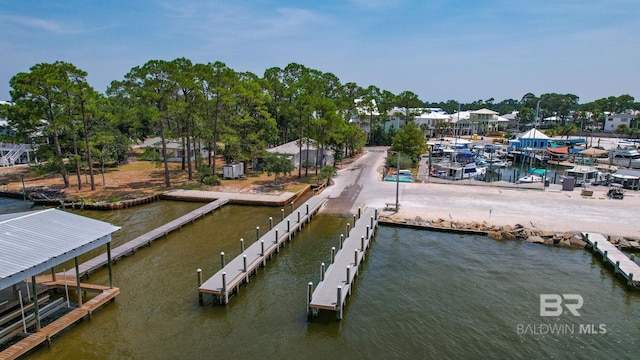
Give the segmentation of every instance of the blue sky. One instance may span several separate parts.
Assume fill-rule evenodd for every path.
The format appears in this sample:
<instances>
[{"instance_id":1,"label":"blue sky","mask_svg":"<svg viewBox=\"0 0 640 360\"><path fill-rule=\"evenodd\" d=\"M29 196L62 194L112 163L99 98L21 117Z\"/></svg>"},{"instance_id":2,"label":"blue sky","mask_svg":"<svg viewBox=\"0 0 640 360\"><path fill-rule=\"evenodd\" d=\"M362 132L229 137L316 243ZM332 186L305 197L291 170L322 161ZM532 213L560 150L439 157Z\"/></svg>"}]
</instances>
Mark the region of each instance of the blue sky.
<instances>
[{"instance_id":1,"label":"blue sky","mask_svg":"<svg viewBox=\"0 0 640 360\"><path fill-rule=\"evenodd\" d=\"M0 64L0 99L9 99L9 79L17 73L28 71L34 64L59 60L69 62L89 73L88 80L97 91L104 92L112 80L121 80L130 69L153 59L171 60L182 56L201 63L221 61L237 71L249 71L261 76L266 69L296 62L311 68L335 74L343 82L354 82L363 87L373 85L397 94L408 89L426 101L445 101L451 99L466 102L495 98L496 102L509 98L519 99L526 93L571 93L579 96L581 104L603 97L630 94L640 101L640 0L410 0L276 1L272 0L102 1L28 1L0 0L0 47L4 49Z\"/></svg>"}]
</instances>

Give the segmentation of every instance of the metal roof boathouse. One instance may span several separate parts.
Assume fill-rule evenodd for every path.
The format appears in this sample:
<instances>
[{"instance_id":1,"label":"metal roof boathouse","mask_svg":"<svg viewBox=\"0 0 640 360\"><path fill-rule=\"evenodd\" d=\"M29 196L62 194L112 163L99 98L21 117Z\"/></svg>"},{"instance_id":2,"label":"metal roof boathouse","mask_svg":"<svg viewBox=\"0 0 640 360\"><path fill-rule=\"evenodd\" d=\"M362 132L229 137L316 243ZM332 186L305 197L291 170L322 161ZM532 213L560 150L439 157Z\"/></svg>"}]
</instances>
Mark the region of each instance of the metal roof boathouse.
<instances>
[{"instance_id":1,"label":"metal roof boathouse","mask_svg":"<svg viewBox=\"0 0 640 360\"><path fill-rule=\"evenodd\" d=\"M111 250L111 234L121 228L111 224L55 209L46 210L0 215L0 359L14 359L26 353L62 330L83 318L119 294L119 289L113 287L111 261L109 261L109 285L105 286L81 283L78 274L78 256L105 245L109 255ZM56 268L73 259L76 269L75 279L60 275L56 276ZM97 292L98 294L83 304L83 292ZM69 301L69 291L75 289L75 305ZM40 321L49 316L53 321L43 328ZM56 288L62 288L68 296L60 296ZM7 347L7 343L15 343ZM58 318L60 313L66 313ZM16 337L22 339L16 342Z\"/></svg>"}]
</instances>

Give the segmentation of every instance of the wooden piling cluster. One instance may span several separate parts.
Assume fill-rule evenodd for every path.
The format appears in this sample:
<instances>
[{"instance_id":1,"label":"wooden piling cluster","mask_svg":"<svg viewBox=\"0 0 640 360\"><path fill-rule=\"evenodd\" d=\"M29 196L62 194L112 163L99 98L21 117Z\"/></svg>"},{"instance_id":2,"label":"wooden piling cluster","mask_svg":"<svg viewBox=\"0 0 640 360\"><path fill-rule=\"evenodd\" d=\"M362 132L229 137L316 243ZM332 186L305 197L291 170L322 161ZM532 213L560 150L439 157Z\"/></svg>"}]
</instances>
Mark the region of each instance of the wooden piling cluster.
<instances>
[{"instance_id":1,"label":"wooden piling cluster","mask_svg":"<svg viewBox=\"0 0 640 360\"><path fill-rule=\"evenodd\" d=\"M249 282L251 276L259 267L264 266L274 253L278 252L285 242L291 240L297 231L301 230L304 225L309 222L327 200L327 196L314 196L286 217L281 209L281 221L274 226L270 218L270 229L260 237L260 228L256 226L256 240L245 248L245 240L240 238L240 254L229 262L225 262L224 253L220 253L221 261L221 269L202 284L201 277L201 270L198 268L198 280L199 302L203 303L202 293L212 294L214 298L214 303L227 304L232 295L238 292L241 284Z\"/></svg>"},{"instance_id":2,"label":"wooden piling cluster","mask_svg":"<svg viewBox=\"0 0 640 360\"><path fill-rule=\"evenodd\" d=\"M359 208L353 228L349 222L346 227L346 237L341 233L338 245L338 252L335 246L331 248L331 262L327 268L323 262L320 267L320 280L314 291L313 282L308 282L307 295L307 316L316 316L320 310L326 310L335 311L337 319L342 319L344 306L347 296L351 294L355 278L357 277L360 263L364 261L366 252L372 239L378 224L378 210L374 208L368 208L362 213Z\"/></svg>"},{"instance_id":3,"label":"wooden piling cluster","mask_svg":"<svg viewBox=\"0 0 640 360\"><path fill-rule=\"evenodd\" d=\"M584 239L591 248L593 254L598 254L602 256L602 262L610 264L614 269L614 274L620 274L626 281L628 289L640 289L640 266L635 262L633 254L629 257L609 241L602 234L594 233L583 233ZM634 281L634 276L637 278Z\"/></svg>"}]
</instances>

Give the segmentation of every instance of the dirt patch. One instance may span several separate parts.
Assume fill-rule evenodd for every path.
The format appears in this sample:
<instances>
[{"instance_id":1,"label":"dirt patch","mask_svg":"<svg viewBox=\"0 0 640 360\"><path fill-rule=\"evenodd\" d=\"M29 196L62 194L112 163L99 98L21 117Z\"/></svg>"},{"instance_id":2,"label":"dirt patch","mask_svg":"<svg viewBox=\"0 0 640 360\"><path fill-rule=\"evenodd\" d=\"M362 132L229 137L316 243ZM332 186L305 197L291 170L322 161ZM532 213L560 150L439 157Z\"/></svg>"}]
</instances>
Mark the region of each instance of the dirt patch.
<instances>
[{"instance_id":1,"label":"dirt patch","mask_svg":"<svg viewBox=\"0 0 640 360\"><path fill-rule=\"evenodd\" d=\"M70 200L105 201L140 197L159 194L174 189L192 189L244 193L278 194L286 191L297 192L309 184L315 172L310 169L307 178L298 179L296 170L289 176L279 176L278 183L274 182L274 177L261 172L248 173L246 178L234 180L223 180L220 186L200 185L194 172L194 180L188 180L187 170L182 170L180 164L169 164L171 188L165 186L164 172L162 168L157 168L154 163L145 161L133 161L128 164L122 165L116 168L106 170L104 176L97 169L94 177L96 186L96 190L91 190L90 181L88 174L83 174L79 177L83 187L78 190L78 177L73 173L69 178L71 187L64 189L62 177L58 175L50 176L35 176L29 166L23 165L0 168L0 191L22 192L24 185L24 190L48 188L54 190L64 190L65 197Z\"/></svg>"}]
</instances>

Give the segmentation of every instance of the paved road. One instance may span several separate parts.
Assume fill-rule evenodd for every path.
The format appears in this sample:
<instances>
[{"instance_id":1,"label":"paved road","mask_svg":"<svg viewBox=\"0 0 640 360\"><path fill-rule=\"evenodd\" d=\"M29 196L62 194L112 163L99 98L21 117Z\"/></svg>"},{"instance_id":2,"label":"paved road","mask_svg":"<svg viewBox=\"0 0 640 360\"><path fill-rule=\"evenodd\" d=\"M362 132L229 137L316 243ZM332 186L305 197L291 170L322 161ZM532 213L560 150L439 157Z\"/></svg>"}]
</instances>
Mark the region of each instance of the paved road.
<instances>
[{"instance_id":1,"label":"paved road","mask_svg":"<svg viewBox=\"0 0 640 360\"><path fill-rule=\"evenodd\" d=\"M399 183L399 213L383 212L398 218L413 219L419 216L423 219L442 219L465 222L485 222L496 225L511 225L520 224L545 230L561 232L568 231L582 231L597 232L607 235L640 238L640 193L629 190L623 200L610 200L605 195L607 187L590 187L595 193L590 197L581 197L581 188L570 191L562 191L559 185L552 185L544 190L536 190L521 188L506 188L495 186L477 186L430 183ZM360 207L372 206L383 209L387 203L395 203L396 182L382 182L382 174L385 152L384 148L366 149L365 154L348 168L341 170L335 178L335 184L324 191L331 198L323 211L335 214L352 214Z\"/></svg>"}]
</instances>

